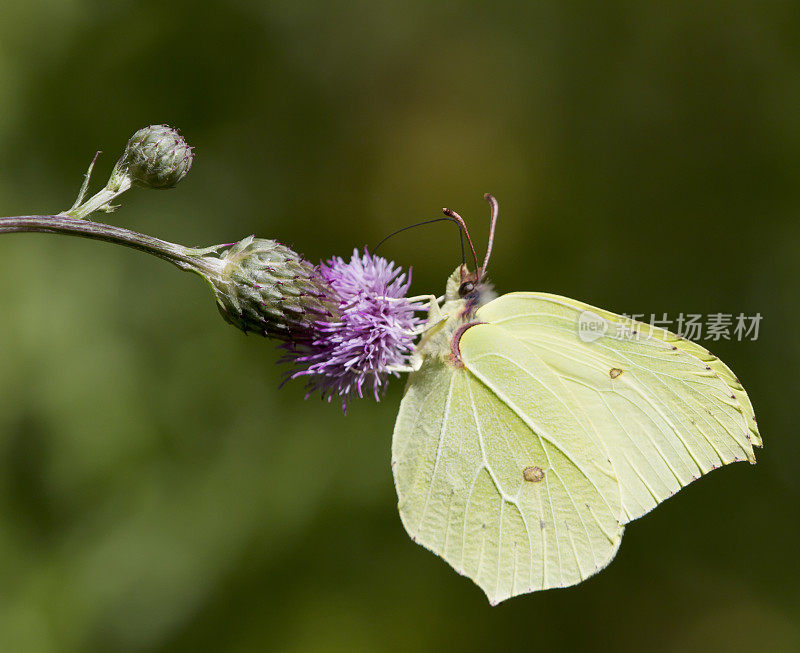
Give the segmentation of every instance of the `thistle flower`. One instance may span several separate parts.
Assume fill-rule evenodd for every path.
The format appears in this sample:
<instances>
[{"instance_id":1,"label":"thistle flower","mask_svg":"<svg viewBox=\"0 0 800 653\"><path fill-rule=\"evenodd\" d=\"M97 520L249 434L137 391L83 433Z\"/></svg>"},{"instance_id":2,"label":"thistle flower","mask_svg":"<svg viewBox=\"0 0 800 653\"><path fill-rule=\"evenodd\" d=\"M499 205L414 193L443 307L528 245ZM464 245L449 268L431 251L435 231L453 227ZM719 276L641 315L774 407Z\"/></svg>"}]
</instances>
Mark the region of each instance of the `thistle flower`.
<instances>
[{"instance_id":1,"label":"thistle flower","mask_svg":"<svg viewBox=\"0 0 800 653\"><path fill-rule=\"evenodd\" d=\"M364 386L368 387L378 402L389 375L396 374L395 368L407 365L413 348L414 330L423 322L413 314L421 306L405 298L411 281L394 263L372 255L365 249L362 256L355 249L348 263L338 256L319 266L319 273L338 299L337 319L319 320L315 323L316 338L303 344L287 343L287 359L300 368L290 374L289 378L308 377L309 395L318 389L329 402L336 395L342 398L342 407L346 410L347 397L353 393L363 398Z\"/></svg>"}]
</instances>

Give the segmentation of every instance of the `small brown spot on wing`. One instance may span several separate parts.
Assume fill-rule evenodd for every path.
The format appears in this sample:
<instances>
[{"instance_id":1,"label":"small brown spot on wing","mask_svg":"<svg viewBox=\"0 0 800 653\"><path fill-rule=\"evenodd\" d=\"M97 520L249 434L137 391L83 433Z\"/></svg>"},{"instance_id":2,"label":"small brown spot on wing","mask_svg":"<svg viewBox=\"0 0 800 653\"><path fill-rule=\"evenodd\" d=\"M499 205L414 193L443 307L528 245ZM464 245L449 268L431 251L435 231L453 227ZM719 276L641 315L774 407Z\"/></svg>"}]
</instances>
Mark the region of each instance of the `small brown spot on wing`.
<instances>
[{"instance_id":1,"label":"small brown spot on wing","mask_svg":"<svg viewBox=\"0 0 800 653\"><path fill-rule=\"evenodd\" d=\"M611 368L609 372L610 378L614 379L620 376L623 372L623 370L619 368Z\"/></svg>"},{"instance_id":2,"label":"small brown spot on wing","mask_svg":"<svg viewBox=\"0 0 800 653\"><path fill-rule=\"evenodd\" d=\"M523 477L525 481L534 483L543 480L544 476L544 471L540 467L534 466L529 466L524 469L522 473Z\"/></svg>"}]
</instances>

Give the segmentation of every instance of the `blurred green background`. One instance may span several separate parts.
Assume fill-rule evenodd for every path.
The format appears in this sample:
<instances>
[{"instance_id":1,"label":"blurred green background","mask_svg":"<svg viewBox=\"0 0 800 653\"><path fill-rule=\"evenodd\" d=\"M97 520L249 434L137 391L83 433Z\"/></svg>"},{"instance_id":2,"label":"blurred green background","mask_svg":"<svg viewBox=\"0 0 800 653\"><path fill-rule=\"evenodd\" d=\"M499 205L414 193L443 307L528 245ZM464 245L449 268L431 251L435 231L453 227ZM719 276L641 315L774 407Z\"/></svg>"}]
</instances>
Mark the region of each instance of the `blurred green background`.
<instances>
[{"instance_id":1,"label":"blurred green background","mask_svg":"<svg viewBox=\"0 0 800 653\"><path fill-rule=\"evenodd\" d=\"M175 191L132 191L109 221L186 245L228 242L253 233L287 242L313 260L343 254L450 206L465 215L479 244L486 238L486 190L500 199L501 215L491 273L499 291L549 290L623 313L762 313L758 341L709 343L734 369L750 392L766 444L756 467L737 465L715 472L629 527L617 559L606 571L578 587L517 598L491 609L479 589L407 538L399 519L389 463L390 437L404 383L395 380L384 402L353 402L346 418L335 404L303 399L302 383L278 387L283 371L273 344L225 326L202 282L144 254L96 242L44 235L6 235L0 248L0 651L154 651L727 650L798 650L800 646L800 490L798 429L800 188L800 7L797 2L549 3L473 2L106 2L82 0L8 1L0 18L0 214L54 213L70 206L94 149L106 150L95 171L99 187L131 133L149 123L177 125L196 148L195 168ZM453 227L436 224L399 235L382 252L414 271L413 292L439 292L460 256Z\"/></svg>"}]
</instances>

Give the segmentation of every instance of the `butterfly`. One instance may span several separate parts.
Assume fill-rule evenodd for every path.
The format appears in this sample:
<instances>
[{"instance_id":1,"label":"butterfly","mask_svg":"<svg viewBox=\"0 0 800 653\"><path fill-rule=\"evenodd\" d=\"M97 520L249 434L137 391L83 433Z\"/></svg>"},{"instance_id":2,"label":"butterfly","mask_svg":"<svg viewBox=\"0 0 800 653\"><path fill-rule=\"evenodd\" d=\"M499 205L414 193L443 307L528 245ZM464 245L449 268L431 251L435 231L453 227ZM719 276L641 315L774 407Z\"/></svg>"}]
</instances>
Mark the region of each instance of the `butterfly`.
<instances>
[{"instance_id":1,"label":"butterfly","mask_svg":"<svg viewBox=\"0 0 800 653\"><path fill-rule=\"evenodd\" d=\"M401 520L412 539L447 561L457 572L472 579L494 604L519 594L577 584L607 567L617 552L626 526L708 471L736 461L755 462L753 447L762 445L750 399L733 372L705 348L668 331L561 296L534 292L513 292L495 298L485 277L498 214L497 200L487 194L492 210L489 244L482 267L459 214L444 210L462 226L476 262L474 271L462 264L449 276L443 298L431 300L426 328L414 353L414 361L397 417L392 442L392 465Z\"/></svg>"}]
</instances>

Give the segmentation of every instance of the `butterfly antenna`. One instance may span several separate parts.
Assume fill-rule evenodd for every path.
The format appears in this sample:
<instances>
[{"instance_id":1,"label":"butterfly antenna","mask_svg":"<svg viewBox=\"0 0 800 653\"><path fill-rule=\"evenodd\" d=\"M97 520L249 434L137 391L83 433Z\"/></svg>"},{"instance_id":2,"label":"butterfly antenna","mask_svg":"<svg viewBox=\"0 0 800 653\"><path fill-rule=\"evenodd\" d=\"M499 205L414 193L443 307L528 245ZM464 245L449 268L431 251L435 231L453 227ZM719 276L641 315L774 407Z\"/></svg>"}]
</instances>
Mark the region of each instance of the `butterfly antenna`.
<instances>
[{"instance_id":1,"label":"butterfly antenna","mask_svg":"<svg viewBox=\"0 0 800 653\"><path fill-rule=\"evenodd\" d=\"M465 223L463 219L459 214L452 210L447 208L443 208L443 213L458 222L468 242L476 267L476 273L479 277L480 268L478 266L478 260L476 252Z\"/></svg>"},{"instance_id":2,"label":"butterfly antenna","mask_svg":"<svg viewBox=\"0 0 800 653\"><path fill-rule=\"evenodd\" d=\"M488 193L484 194L484 198L489 204L491 209L490 226L488 242L486 253L481 271L481 274L486 271L492 250L495 232L495 228L499 213L499 206L498 202L494 196Z\"/></svg>"},{"instance_id":3,"label":"butterfly antenna","mask_svg":"<svg viewBox=\"0 0 800 653\"><path fill-rule=\"evenodd\" d=\"M383 238L376 246L373 250L373 254L375 254L380 246L390 238L404 231L417 227L437 222L446 221L452 222L458 226L459 230L460 243L462 259L462 265L465 260L464 235L463 219L461 223L454 218L449 216L447 217L437 218L424 221L401 228Z\"/></svg>"}]
</instances>

